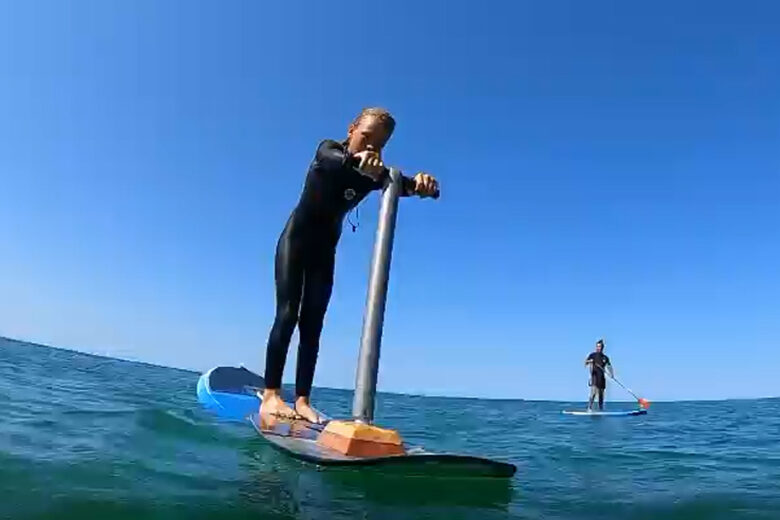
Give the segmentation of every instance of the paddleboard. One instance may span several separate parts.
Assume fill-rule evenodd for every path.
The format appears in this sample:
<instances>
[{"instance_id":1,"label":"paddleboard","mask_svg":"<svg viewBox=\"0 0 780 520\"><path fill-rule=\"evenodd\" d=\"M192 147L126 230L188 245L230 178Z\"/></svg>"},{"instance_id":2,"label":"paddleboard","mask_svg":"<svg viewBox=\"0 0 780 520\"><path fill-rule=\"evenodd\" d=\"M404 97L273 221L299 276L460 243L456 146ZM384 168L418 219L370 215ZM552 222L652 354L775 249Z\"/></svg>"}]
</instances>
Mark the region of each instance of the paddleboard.
<instances>
[{"instance_id":1,"label":"paddleboard","mask_svg":"<svg viewBox=\"0 0 780 520\"><path fill-rule=\"evenodd\" d=\"M513 465L474 456L429 452L420 447L406 447L406 453L402 455L371 457L360 457L348 456L318 444L317 439L321 426L307 425L305 421L279 421L270 427L266 424L262 424L257 413L248 418L259 434L265 438L274 447L299 460L321 466L381 467L383 473L398 473L407 476L432 476L452 478L495 477L511 477L516 469Z\"/></svg>"},{"instance_id":2,"label":"paddleboard","mask_svg":"<svg viewBox=\"0 0 780 520\"><path fill-rule=\"evenodd\" d=\"M243 367L215 367L200 376L196 389L198 400L206 409L211 411L221 418L230 420L245 421L250 414L258 412L261 401L259 394L266 386L263 378Z\"/></svg>"},{"instance_id":3,"label":"paddleboard","mask_svg":"<svg viewBox=\"0 0 780 520\"><path fill-rule=\"evenodd\" d=\"M317 443L317 437L324 427L304 420L288 420L273 418L270 422L261 420L258 411L261 400L259 394L265 386L263 378L243 367L216 367L200 376L197 386L198 401L206 408L224 419L249 421L260 436L270 443L273 447L299 460L319 466L380 467L383 474L396 473L406 476L431 476L451 478L512 477L516 471L516 467L509 463L468 455L429 452L421 447L405 446L406 453L401 455L370 457L348 456Z\"/></svg>"},{"instance_id":4,"label":"paddleboard","mask_svg":"<svg viewBox=\"0 0 780 520\"><path fill-rule=\"evenodd\" d=\"M642 415L647 413L647 410L643 409L639 409L635 410L615 411L568 411L566 410L562 411L563 414L581 416L629 416Z\"/></svg>"}]
</instances>

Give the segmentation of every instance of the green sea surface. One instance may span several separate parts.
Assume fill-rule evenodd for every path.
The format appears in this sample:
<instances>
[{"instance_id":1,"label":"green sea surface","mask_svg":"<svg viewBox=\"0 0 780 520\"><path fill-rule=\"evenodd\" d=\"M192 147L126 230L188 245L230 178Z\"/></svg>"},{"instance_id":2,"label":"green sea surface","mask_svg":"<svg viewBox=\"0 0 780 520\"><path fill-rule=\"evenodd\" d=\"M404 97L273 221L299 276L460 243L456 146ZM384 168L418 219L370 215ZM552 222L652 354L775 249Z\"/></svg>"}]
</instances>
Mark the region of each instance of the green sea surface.
<instances>
[{"instance_id":1,"label":"green sea surface","mask_svg":"<svg viewBox=\"0 0 780 520\"><path fill-rule=\"evenodd\" d=\"M17 519L241 519L499 519L780 519L780 399L703 402L654 403L646 416L601 418L562 416L561 409L582 409L583 403L443 398L380 394L377 403L377 422L398 429L406 440L433 450L482 455L517 464L517 474L509 480L456 480L387 476L375 470L324 469L291 459L268 445L248 424L222 422L199 406L195 391L198 373L95 356L0 338L0 396L5 406L0 425L0 518ZM316 388L315 402L331 416L349 416L352 392ZM629 403L613 403L610 409L629 409Z\"/></svg>"}]
</instances>

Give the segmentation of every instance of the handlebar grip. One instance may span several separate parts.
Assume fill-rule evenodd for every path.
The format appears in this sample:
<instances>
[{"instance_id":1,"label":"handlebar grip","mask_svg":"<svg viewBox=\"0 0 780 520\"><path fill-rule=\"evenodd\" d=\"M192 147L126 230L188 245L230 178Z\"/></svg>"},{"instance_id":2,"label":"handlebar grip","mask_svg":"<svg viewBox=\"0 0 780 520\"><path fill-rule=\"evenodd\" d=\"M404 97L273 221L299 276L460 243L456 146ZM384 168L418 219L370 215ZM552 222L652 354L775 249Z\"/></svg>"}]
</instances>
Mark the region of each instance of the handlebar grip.
<instances>
[{"instance_id":1,"label":"handlebar grip","mask_svg":"<svg viewBox=\"0 0 780 520\"><path fill-rule=\"evenodd\" d=\"M433 194L429 196L435 200L439 198L440 196L440 191L438 187L437 188Z\"/></svg>"},{"instance_id":2,"label":"handlebar grip","mask_svg":"<svg viewBox=\"0 0 780 520\"><path fill-rule=\"evenodd\" d=\"M390 169L384 166L382 170L382 174L385 178L386 177L390 175ZM431 197L431 198L435 199L434 200L439 198L440 196L440 191L437 187L437 189ZM358 166L353 166L354 170L362 175L367 175L359 169Z\"/></svg>"}]
</instances>

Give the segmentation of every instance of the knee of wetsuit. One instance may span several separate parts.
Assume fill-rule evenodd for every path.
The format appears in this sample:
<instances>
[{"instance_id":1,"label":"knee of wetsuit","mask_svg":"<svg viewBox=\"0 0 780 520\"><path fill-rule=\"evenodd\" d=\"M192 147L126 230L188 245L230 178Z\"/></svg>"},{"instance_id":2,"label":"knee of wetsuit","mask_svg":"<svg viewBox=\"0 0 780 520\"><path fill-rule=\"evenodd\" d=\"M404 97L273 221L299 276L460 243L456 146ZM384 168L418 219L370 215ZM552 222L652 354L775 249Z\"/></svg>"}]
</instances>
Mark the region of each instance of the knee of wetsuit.
<instances>
[{"instance_id":1,"label":"knee of wetsuit","mask_svg":"<svg viewBox=\"0 0 780 520\"><path fill-rule=\"evenodd\" d=\"M290 326L294 327L298 320L298 308L291 303L287 303L279 306L277 310L277 316L280 321Z\"/></svg>"}]
</instances>

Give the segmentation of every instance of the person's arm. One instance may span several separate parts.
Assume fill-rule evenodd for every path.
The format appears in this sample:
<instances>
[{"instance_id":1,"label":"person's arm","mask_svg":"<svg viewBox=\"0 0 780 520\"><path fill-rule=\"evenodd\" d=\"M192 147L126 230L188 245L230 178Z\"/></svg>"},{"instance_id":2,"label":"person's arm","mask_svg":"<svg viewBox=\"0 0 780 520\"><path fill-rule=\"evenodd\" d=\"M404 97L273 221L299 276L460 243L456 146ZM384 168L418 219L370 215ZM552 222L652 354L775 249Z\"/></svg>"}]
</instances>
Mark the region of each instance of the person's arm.
<instances>
[{"instance_id":1,"label":"person's arm","mask_svg":"<svg viewBox=\"0 0 780 520\"><path fill-rule=\"evenodd\" d=\"M360 158L351 154L345 146L333 140L324 140L319 145L316 155L316 161L327 170L342 171L345 166L351 167L357 172L374 181L376 189L381 189L389 170L385 167L382 175L378 178L359 170ZM401 176L401 196L406 197L415 195L418 191L418 178L422 186L422 193L429 192L435 188L437 192L434 196L438 196L438 185L431 175L420 172L415 177Z\"/></svg>"},{"instance_id":2,"label":"person's arm","mask_svg":"<svg viewBox=\"0 0 780 520\"><path fill-rule=\"evenodd\" d=\"M605 369L608 373L610 377L614 378L613 368L611 364L611 362L607 356L606 358Z\"/></svg>"},{"instance_id":3,"label":"person's arm","mask_svg":"<svg viewBox=\"0 0 780 520\"><path fill-rule=\"evenodd\" d=\"M385 179L389 172L387 168L383 168L382 173L371 173L359 169L362 157L362 153L354 154L350 153L347 147L341 143L328 139L322 141L318 147L315 159L319 166L325 170L337 174L343 174L350 171L347 175L359 175L364 178L371 181L374 189L382 189ZM415 185L412 180L412 187Z\"/></svg>"},{"instance_id":4,"label":"person's arm","mask_svg":"<svg viewBox=\"0 0 780 520\"><path fill-rule=\"evenodd\" d=\"M415 189L416 183L413 177L408 177L402 174L401 177L402 188L400 196L407 197L415 195Z\"/></svg>"},{"instance_id":5,"label":"person's arm","mask_svg":"<svg viewBox=\"0 0 780 520\"><path fill-rule=\"evenodd\" d=\"M357 165L355 159L345 146L333 140L327 139L321 142L316 150L315 161L320 165L326 169L331 170L341 169L348 165Z\"/></svg>"},{"instance_id":6,"label":"person's arm","mask_svg":"<svg viewBox=\"0 0 780 520\"><path fill-rule=\"evenodd\" d=\"M594 355L590 354L586 357L585 363L583 363L587 366L588 365L592 365L593 363L593 356Z\"/></svg>"}]
</instances>

